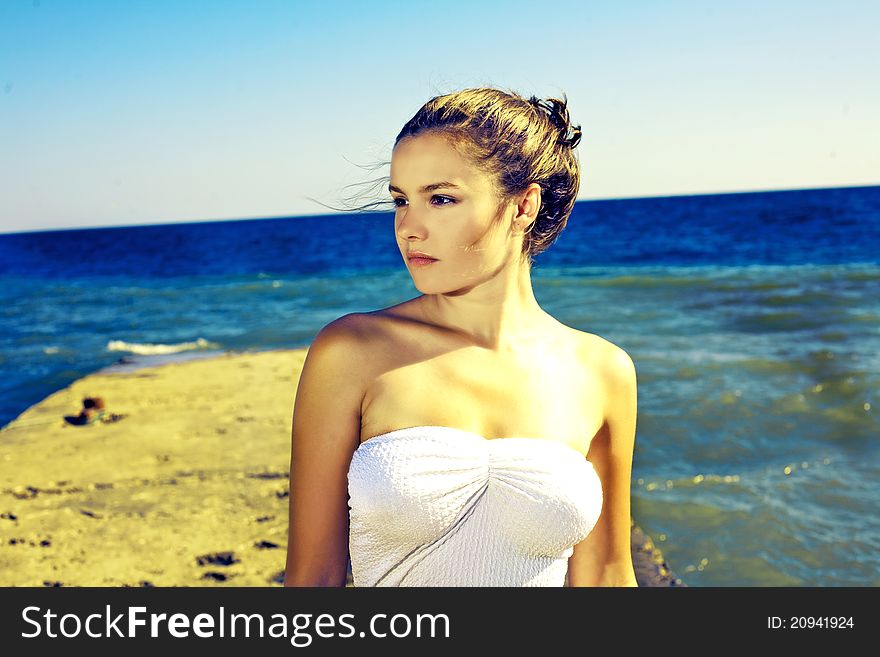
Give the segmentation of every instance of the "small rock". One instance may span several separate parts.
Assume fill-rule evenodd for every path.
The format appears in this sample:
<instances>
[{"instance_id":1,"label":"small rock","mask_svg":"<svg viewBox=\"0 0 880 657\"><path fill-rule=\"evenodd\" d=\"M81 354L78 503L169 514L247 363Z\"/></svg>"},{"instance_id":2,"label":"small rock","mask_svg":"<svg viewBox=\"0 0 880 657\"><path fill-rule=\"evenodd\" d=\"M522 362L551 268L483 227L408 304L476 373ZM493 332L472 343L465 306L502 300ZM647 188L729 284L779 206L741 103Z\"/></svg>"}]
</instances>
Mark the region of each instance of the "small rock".
<instances>
[{"instance_id":1,"label":"small rock","mask_svg":"<svg viewBox=\"0 0 880 657\"><path fill-rule=\"evenodd\" d=\"M19 487L12 491L13 496L19 499L30 499L34 497L39 493L39 489L31 486L25 487Z\"/></svg>"},{"instance_id":2,"label":"small rock","mask_svg":"<svg viewBox=\"0 0 880 657\"><path fill-rule=\"evenodd\" d=\"M221 552L213 553L197 556L197 562L200 567L209 564L225 566L229 566L235 563L239 563L241 561L235 557L233 552Z\"/></svg>"},{"instance_id":3,"label":"small rock","mask_svg":"<svg viewBox=\"0 0 880 657\"><path fill-rule=\"evenodd\" d=\"M275 472L264 472L262 473L251 473L247 474L247 478L264 479L268 480L275 479L286 479L289 477L289 473Z\"/></svg>"}]
</instances>

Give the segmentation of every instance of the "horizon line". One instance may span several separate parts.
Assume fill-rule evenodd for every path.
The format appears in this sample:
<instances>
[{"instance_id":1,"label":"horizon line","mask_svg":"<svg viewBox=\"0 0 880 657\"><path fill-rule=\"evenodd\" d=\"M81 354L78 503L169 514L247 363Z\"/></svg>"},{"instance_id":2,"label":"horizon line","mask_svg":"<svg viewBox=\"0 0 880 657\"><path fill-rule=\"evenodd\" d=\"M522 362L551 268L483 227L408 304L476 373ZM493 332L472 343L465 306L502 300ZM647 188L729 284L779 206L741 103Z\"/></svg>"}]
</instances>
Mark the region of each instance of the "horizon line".
<instances>
[{"instance_id":1,"label":"horizon line","mask_svg":"<svg viewBox=\"0 0 880 657\"><path fill-rule=\"evenodd\" d=\"M27 230L0 231L0 237L7 235L15 235L35 233L144 227L188 225L192 224L305 218L332 217L349 214L349 211L342 210L333 213L313 214L278 215L254 217L234 217L149 223L96 225L88 226L64 227ZM698 193L664 194L637 196L624 196L581 198L576 198L575 203L590 202L614 201L711 196L763 193L780 193L800 191L819 191L839 189L855 189L876 187L880 186L879 182L871 184L860 184L825 187L809 187L702 192ZM388 210L361 211L356 214L387 214Z\"/></svg>"}]
</instances>

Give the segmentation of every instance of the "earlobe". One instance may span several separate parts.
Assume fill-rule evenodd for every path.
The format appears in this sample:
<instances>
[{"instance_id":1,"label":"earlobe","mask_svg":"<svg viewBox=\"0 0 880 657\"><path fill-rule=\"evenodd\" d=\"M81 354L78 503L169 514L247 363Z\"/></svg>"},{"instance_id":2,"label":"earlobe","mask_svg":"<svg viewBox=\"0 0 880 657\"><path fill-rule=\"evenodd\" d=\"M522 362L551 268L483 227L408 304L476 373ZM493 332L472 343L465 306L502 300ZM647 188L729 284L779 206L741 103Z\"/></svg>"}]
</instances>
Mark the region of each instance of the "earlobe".
<instances>
[{"instance_id":1,"label":"earlobe","mask_svg":"<svg viewBox=\"0 0 880 657\"><path fill-rule=\"evenodd\" d=\"M528 213L520 213L514 221L513 224L516 234L529 234L537 220Z\"/></svg>"}]
</instances>

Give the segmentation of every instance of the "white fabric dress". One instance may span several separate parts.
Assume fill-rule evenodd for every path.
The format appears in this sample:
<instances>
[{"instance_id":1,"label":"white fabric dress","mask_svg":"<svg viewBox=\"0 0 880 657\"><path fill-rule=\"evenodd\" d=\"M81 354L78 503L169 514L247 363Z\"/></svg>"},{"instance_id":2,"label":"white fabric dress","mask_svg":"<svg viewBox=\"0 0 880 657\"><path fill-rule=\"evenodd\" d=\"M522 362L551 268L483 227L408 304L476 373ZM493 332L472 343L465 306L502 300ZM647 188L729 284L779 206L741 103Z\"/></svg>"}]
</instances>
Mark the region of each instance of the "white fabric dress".
<instances>
[{"instance_id":1,"label":"white fabric dress","mask_svg":"<svg viewBox=\"0 0 880 657\"><path fill-rule=\"evenodd\" d=\"M466 430L442 426L417 426L380 434L364 442L354 451L348 474L350 532L349 547L355 587L381 586L563 586L573 546L589 535L599 518L603 501L602 485L591 463L574 448L556 441L531 438L488 439Z\"/></svg>"}]
</instances>

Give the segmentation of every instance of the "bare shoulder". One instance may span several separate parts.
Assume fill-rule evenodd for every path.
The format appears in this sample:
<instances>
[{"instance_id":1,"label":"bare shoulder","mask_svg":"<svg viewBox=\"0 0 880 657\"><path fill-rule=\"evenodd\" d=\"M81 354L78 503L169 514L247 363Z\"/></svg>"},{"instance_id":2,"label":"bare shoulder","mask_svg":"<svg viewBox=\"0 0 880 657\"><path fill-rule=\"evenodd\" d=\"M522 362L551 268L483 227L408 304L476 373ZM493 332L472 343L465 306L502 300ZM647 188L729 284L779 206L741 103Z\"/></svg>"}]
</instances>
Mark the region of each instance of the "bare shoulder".
<instances>
[{"instance_id":1,"label":"bare shoulder","mask_svg":"<svg viewBox=\"0 0 880 657\"><path fill-rule=\"evenodd\" d=\"M325 340L342 339L357 339L363 336L364 332L369 329L369 313L359 313L355 312L344 315L330 322L320 329L317 335Z\"/></svg>"},{"instance_id":2,"label":"bare shoulder","mask_svg":"<svg viewBox=\"0 0 880 657\"><path fill-rule=\"evenodd\" d=\"M604 349L601 361L603 374L610 385L617 387L625 387L634 386L636 382L636 373L634 361L624 349L608 340L599 338L602 342Z\"/></svg>"},{"instance_id":3,"label":"bare shoulder","mask_svg":"<svg viewBox=\"0 0 880 657\"><path fill-rule=\"evenodd\" d=\"M316 339L320 338L322 343L332 343L338 341L347 342L351 344L361 344L382 335L390 322L396 319L409 318L412 314L410 308L412 301L370 312L355 312L344 315L327 324L320 330Z\"/></svg>"},{"instance_id":4,"label":"bare shoulder","mask_svg":"<svg viewBox=\"0 0 880 657\"><path fill-rule=\"evenodd\" d=\"M332 368L351 381L365 382L370 379L371 371L381 366L387 352L391 351L389 343L389 319L379 312L355 313L344 315L330 322L319 331L309 347L307 356Z\"/></svg>"},{"instance_id":5,"label":"bare shoulder","mask_svg":"<svg viewBox=\"0 0 880 657\"><path fill-rule=\"evenodd\" d=\"M592 371L605 385L609 393L619 393L635 387L636 383L636 373L634 361L624 349L607 339L595 334L574 329L569 329L575 333L581 363Z\"/></svg>"},{"instance_id":6,"label":"bare shoulder","mask_svg":"<svg viewBox=\"0 0 880 657\"><path fill-rule=\"evenodd\" d=\"M321 328L313 341L310 348L328 349L350 347L355 346L365 338L369 327L365 313L349 313L332 321Z\"/></svg>"},{"instance_id":7,"label":"bare shoulder","mask_svg":"<svg viewBox=\"0 0 880 657\"><path fill-rule=\"evenodd\" d=\"M321 328L309 346L306 360L330 368L351 381L354 375L362 370L361 365L367 361L368 346L372 337L376 332L375 322L365 313L350 313L332 321Z\"/></svg>"}]
</instances>

